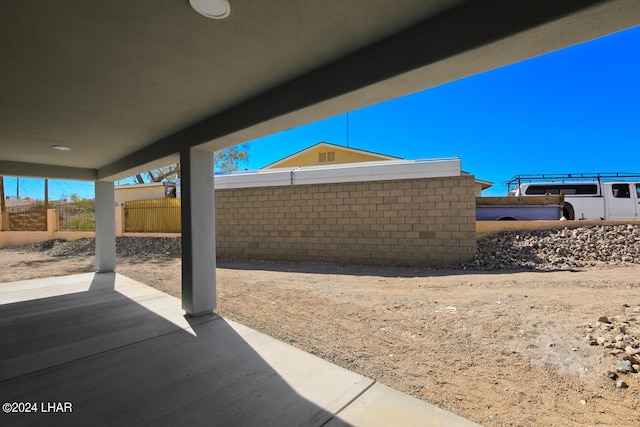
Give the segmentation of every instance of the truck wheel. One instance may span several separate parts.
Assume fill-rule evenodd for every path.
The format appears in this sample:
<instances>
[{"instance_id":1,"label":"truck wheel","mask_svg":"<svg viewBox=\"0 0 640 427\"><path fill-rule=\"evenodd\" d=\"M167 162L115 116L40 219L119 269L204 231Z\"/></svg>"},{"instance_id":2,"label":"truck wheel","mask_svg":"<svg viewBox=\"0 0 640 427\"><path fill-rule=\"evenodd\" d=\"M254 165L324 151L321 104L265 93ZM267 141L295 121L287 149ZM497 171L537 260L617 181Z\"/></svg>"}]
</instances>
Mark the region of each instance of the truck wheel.
<instances>
[{"instance_id":1,"label":"truck wheel","mask_svg":"<svg viewBox=\"0 0 640 427\"><path fill-rule=\"evenodd\" d=\"M568 220L574 220L575 216L573 206L569 203L565 203L563 209L563 216Z\"/></svg>"}]
</instances>

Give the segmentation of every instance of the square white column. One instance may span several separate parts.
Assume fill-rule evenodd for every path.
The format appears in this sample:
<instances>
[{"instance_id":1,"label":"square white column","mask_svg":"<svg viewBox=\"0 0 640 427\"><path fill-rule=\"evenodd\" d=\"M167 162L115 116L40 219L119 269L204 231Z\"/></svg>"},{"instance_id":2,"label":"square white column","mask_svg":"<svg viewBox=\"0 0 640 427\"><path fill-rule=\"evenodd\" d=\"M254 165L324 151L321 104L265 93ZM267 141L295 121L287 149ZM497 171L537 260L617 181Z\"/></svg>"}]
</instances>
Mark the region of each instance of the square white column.
<instances>
[{"instance_id":1,"label":"square white column","mask_svg":"<svg viewBox=\"0 0 640 427\"><path fill-rule=\"evenodd\" d=\"M197 316L211 313L216 306L217 301L216 288L215 222L214 173L213 153L192 149L188 149L180 153L181 171L181 215L182 237L182 307L189 316Z\"/></svg>"},{"instance_id":2,"label":"square white column","mask_svg":"<svg viewBox=\"0 0 640 427\"><path fill-rule=\"evenodd\" d=\"M100 273L109 272L114 272L116 265L116 241L115 237L116 233L115 220L115 203L114 182L109 182L97 181L95 184L95 205L96 227L95 252L96 254L96 271Z\"/></svg>"}]
</instances>

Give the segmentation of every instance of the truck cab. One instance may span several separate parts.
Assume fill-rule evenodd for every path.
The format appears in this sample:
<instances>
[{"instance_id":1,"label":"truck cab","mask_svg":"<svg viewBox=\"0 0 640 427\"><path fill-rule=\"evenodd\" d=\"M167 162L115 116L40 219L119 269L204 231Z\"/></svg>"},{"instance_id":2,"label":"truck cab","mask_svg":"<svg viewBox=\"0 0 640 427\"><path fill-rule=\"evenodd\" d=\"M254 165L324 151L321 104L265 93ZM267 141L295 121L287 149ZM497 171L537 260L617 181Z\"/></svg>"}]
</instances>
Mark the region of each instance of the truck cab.
<instances>
[{"instance_id":1,"label":"truck cab","mask_svg":"<svg viewBox=\"0 0 640 427\"><path fill-rule=\"evenodd\" d=\"M640 220L640 174L616 173L614 174L581 174L517 176L508 181L511 196L537 196L545 194L557 194L564 193L565 197L563 213L566 220Z\"/></svg>"},{"instance_id":2,"label":"truck cab","mask_svg":"<svg viewBox=\"0 0 640 427\"><path fill-rule=\"evenodd\" d=\"M605 210L605 219L615 220L640 219L640 183L618 182L607 183L602 183L605 202L604 204Z\"/></svg>"}]
</instances>

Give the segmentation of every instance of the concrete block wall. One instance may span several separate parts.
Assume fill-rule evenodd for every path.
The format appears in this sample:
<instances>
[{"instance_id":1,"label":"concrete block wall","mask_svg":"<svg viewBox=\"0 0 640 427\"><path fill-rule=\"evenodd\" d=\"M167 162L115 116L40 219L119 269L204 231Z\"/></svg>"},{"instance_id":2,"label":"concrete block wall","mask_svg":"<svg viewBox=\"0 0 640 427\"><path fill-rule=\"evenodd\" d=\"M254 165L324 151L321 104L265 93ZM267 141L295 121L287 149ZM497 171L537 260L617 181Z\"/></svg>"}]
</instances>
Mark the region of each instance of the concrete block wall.
<instances>
[{"instance_id":1,"label":"concrete block wall","mask_svg":"<svg viewBox=\"0 0 640 427\"><path fill-rule=\"evenodd\" d=\"M463 176L417 179L230 189L216 190L216 222L217 256L224 258L338 262L377 265L417 265L434 266L471 260L475 253L475 205L474 176Z\"/></svg>"}]
</instances>

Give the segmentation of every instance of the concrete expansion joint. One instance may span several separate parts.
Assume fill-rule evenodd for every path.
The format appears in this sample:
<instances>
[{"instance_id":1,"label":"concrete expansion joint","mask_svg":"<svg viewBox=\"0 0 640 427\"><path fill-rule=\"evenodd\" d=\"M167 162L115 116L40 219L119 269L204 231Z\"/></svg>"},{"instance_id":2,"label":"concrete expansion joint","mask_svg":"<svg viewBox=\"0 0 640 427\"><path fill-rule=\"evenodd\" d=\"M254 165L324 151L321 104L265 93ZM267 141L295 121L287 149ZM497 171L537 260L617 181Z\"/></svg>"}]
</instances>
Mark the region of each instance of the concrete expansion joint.
<instances>
[{"instance_id":1,"label":"concrete expansion joint","mask_svg":"<svg viewBox=\"0 0 640 427\"><path fill-rule=\"evenodd\" d=\"M324 426L330 423L334 419L342 412L362 396L372 388L378 381L371 380L370 384L352 398L336 411L331 418L321 425Z\"/></svg>"}]
</instances>

